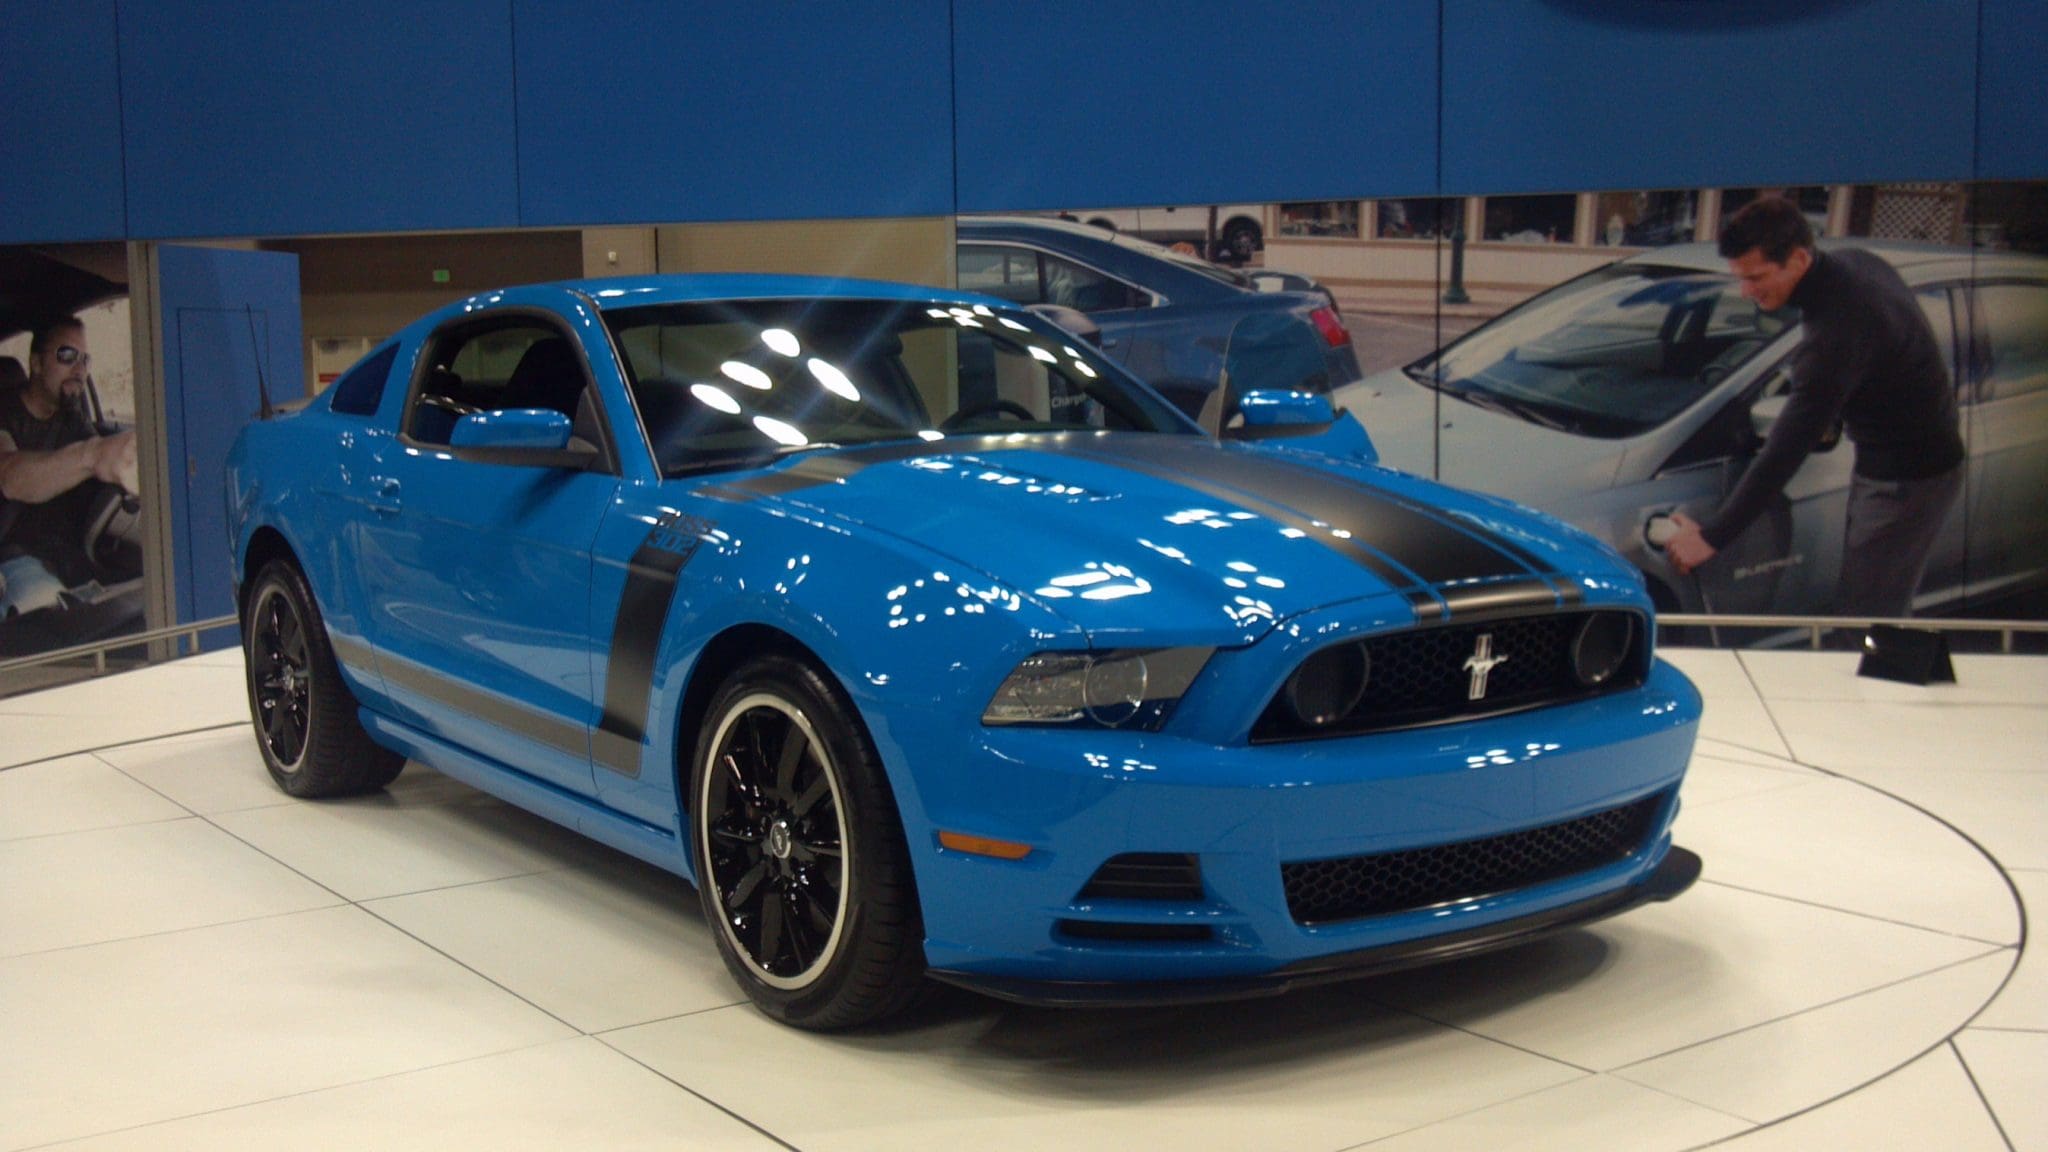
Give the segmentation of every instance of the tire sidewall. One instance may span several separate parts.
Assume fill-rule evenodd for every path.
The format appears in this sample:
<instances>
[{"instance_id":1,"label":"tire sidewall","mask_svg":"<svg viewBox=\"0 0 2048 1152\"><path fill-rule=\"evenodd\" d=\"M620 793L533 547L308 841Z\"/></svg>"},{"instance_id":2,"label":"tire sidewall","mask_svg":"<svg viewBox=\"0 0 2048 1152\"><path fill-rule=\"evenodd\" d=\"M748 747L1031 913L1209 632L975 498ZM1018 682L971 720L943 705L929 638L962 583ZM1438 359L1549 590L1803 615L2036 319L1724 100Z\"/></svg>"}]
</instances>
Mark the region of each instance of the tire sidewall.
<instances>
[{"instance_id":1,"label":"tire sidewall","mask_svg":"<svg viewBox=\"0 0 2048 1152\"><path fill-rule=\"evenodd\" d=\"M288 764L278 759L263 731L261 707L257 689L256 654L257 632L264 604L275 595L295 614L306 639L308 675L320 675L315 652L319 622L312 614L293 568L274 560L264 567L246 600L243 627L246 690L257 742L266 767L279 784L287 788L303 769L312 750L320 706L318 689L307 692L307 716L298 757Z\"/></svg>"}]
</instances>

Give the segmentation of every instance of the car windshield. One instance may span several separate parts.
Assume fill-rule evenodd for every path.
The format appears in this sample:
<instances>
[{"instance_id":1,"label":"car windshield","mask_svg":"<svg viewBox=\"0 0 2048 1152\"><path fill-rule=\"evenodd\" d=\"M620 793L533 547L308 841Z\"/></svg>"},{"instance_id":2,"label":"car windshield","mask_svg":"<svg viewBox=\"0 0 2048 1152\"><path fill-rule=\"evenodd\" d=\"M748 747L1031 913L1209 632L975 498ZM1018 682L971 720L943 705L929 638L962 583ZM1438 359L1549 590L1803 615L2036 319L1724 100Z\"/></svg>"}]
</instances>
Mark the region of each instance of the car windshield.
<instances>
[{"instance_id":1,"label":"car windshield","mask_svg":"<svg viewBox=\"0 0 2048 1152\"><path fill-rule=\"evenodd\" d=\"M909 439L941 440L952 434L1039 433L1094 429L1200 434L1195 426L1080 340L1027 311L897 300L807 299L735 301L630 307L604 313L654 454L665 476L758 465L777 456L816 448Z\"/></svg>"},{"instance_id":2,"label":"car windshield","mask_svg":"<svg viewBox=\"0 0 2048 1152\"><path fill-rule=\"evenodd\" d=\"M1647 431L1689 407L1798 320L1794 309L1765 314L1743 297L1731 276L1669 266L1616 264L1561 284L1450 345L1438 356L1427 357L1406 367L1411 378L1457 398L1576 435L1618 439Z\"/></svg>"}]
</instances>

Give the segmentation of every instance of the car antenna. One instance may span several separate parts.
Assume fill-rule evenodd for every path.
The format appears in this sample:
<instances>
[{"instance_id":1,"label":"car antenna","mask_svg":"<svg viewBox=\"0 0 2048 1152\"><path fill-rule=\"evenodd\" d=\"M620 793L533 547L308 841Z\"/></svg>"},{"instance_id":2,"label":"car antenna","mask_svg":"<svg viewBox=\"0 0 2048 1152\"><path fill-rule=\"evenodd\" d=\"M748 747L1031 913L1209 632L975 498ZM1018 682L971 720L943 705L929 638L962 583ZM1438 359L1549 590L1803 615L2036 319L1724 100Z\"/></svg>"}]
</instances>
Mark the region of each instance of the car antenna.
<instances>
[{"instance_id":1,"label":"car antenna","mask_svg":"<svg viewBox=\"0 0 2048 1152\"><path fill-rule=\"evenodd\" d=\"M262 344L258 339L252 304L245 304L252 340L252 350L254 354L259 391L259 408L258 419L267 421L273 417L274 410L268 391L266 378L263 368Z\"/></svg>"}]
</instances>

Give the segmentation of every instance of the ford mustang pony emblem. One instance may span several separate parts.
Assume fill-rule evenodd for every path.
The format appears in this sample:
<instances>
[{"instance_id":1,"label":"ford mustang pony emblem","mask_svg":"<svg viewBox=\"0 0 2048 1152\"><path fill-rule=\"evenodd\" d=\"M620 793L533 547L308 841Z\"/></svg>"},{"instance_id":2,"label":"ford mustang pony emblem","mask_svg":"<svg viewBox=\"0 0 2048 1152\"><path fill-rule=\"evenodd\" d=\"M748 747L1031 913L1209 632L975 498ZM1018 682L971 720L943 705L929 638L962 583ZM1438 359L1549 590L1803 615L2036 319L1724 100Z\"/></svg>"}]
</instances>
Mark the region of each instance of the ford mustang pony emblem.
<instances>
[{"instance_id":1,"label":"ford mustang pony emblem","mask_svg":"<svg viewBox=\"0 0 2048 1152\"><path fill-rule=\"evenodd\" d=\"M1473 655L1464 662L1463 668L1470 673L1468 700L1476 701L1485 698L1489 675L1493 668L1508 661L1510 656L1504 654L1497 656L1492 654L1493 634L1485 633L1478 637Z\"/></svg>"}]
</instances>

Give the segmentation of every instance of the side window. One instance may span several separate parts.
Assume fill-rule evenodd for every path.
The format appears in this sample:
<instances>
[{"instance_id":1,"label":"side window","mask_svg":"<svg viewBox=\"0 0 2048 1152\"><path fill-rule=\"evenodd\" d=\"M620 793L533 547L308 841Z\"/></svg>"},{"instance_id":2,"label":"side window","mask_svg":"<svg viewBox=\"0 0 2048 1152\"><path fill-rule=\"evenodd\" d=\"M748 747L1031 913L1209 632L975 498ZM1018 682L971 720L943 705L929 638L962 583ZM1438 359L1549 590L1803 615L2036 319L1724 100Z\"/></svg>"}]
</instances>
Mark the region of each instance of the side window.
<instances>
[{"instance_id":1,"label":"side window","mask_svg":"<svg viewBox=\"0 0 2048 1152\"><path fill-rule=\"evenodd\" d=\"M528 319L480 326L472 325L439 333L429 346L423 382L406 426L407 435L423 443L446 444L459 416L476 411L536 408L557 411L575 421L587 380L579 351L573 341L548 324Z\"/></svg>"},{"instance_id":2,"label":"side window","mask_svg":"<svg viewBox=\"0 0 2048 1152\"><path fill-rule=\"evenodd\" d=\"M397 343L391 343L362 361L345 373L333 386L331 405L333 412L369 417L377 411L394 364L398 348Z\"/></svg>"},{"instance_id":3,"label":"side window","mask_svg":"<svg viewBox=\"0 0 2048 1152\"><path fill-rule=\"evenodd\" d=\"M1061 305L1089 313L1143 307L1149 300L1140 290L1093 270L1048 254L1042 256L1044 267L1044 302Z\"/></svg>"},{"instance_id":4,"label":"side window","mask_svg":"<svg viewBox=\"0 0 2048 1152\"><path fill-rule=\"evenodd\" d=\"M1023 305L1042 302L1036 253L1017 249L997 247L962 246L958 250L956 261L959 286L962 290L982 293Z\"/></svg>"},{"instance_id":5,"label":"side window","mask_svg":"<svg viewBox=\"0 0 2048 1152\"><path fill-rule=\"evenodd\" d=\"M1958 400L1968 403L1968 389L1963 388L1964 379L1958 372L1958 361L1956 355L1956 323L1952 292L1947 286L1919 289L1916 298L1931 327L1944 365L1948 368L1952 381L1958 385Z\"/></svg>"},{"instance_id":6,"label":"side window","mask_svg":"<svg viewBox=\"0 0 2048 1152\"><path fill-rule=\"evenodd\" d=\"M1976 294L1980 331L1985 346L1979 350L1980 394L1982 401L2004 400L2048 389L2048 284L1991 284L1978 287Z\"/></svg>"}]
</instances>

